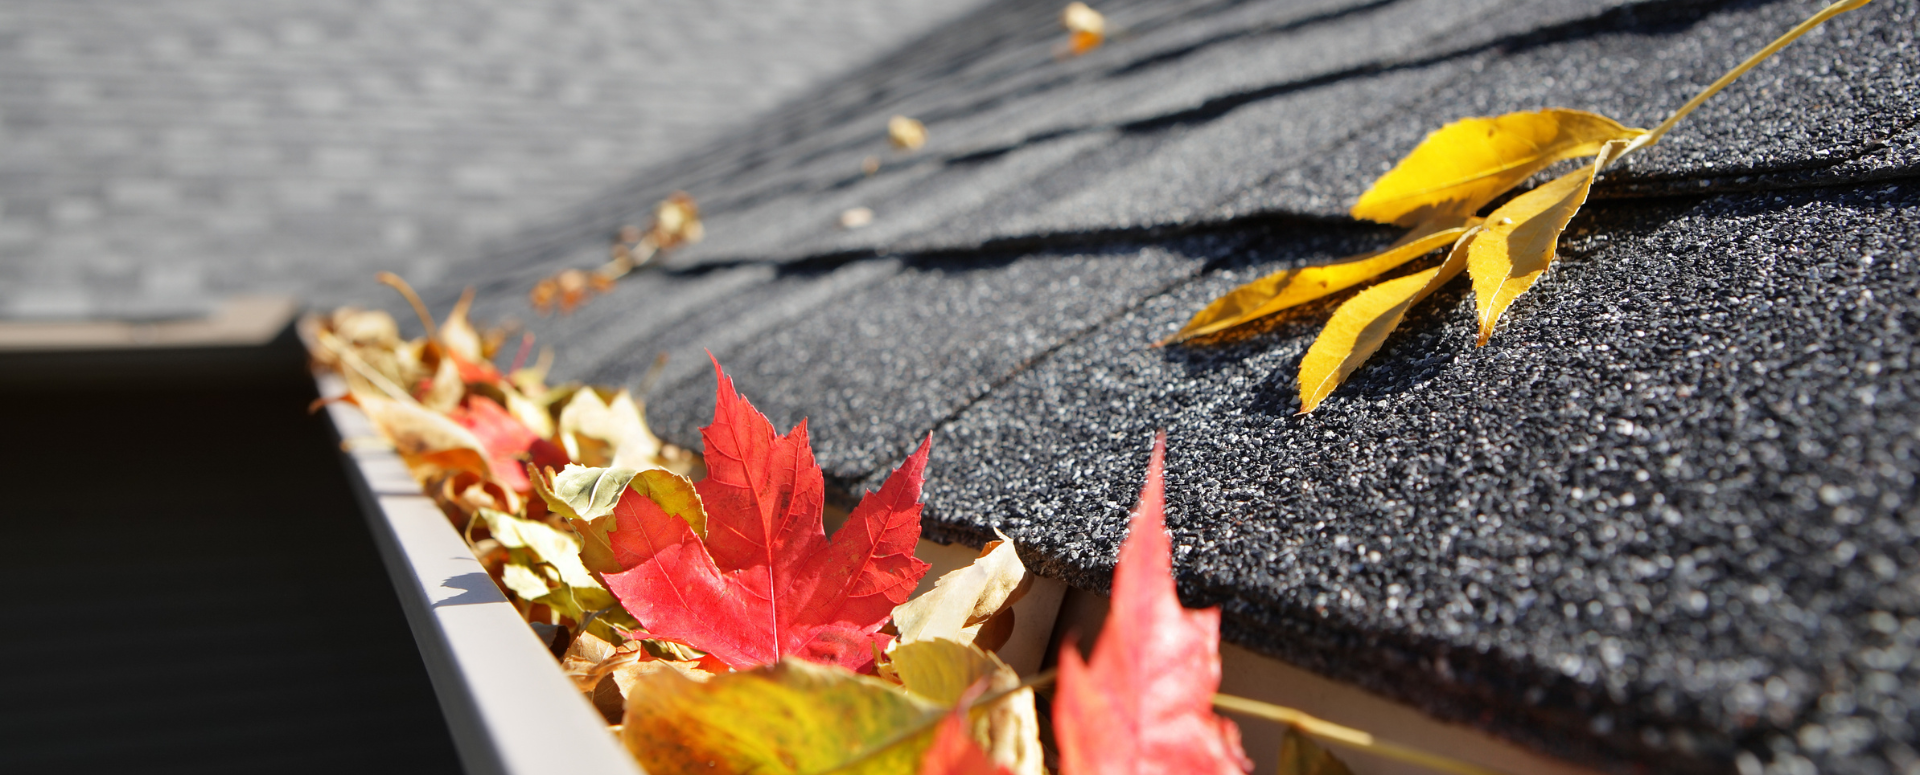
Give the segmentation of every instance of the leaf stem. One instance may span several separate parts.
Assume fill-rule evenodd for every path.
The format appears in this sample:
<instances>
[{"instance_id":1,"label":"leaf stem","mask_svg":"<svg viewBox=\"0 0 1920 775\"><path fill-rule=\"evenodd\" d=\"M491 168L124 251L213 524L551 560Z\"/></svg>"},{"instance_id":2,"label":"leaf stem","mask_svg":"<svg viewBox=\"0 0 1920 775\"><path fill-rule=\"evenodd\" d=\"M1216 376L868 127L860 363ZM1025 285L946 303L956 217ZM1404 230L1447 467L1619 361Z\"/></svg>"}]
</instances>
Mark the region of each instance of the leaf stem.
<instances>
[{"instance_id":1,"label":"leaf stem","mask_svg":"<svg viewBox=\"0 0 1920 775\"><path fill-rule=\"evenodd\" d=\"M1744 74L1798 38L1837 15L1863 6L1872 0L1838 0L1794 27L1721 77L1690 100L1652 130L1634 141L1625 151L1630 152L1652 144L1703 103Z\"/></svg>"},{"instance_id":2,"label":"leaf stem","mask_svg":"<svg viewBox=\"0 0 1920 775\"><path fill-rule=\"evenodd\" d=\"M1378 739L1368 733L1322 720L1295 709L1224 694L1214 694L1213 703L1217 707L1293 726L1302 732L1325 741L1389 758L1457 775L1502 775L1498 771Z\"/></svg>"},{"instance_id":3,"label":"leaf stem","mask_svg":"<svg viewBox=\"0 0 1920 775\"><path fill-rule=\"evenodd\" d=\"M427 339L435 342L439 342L437 327L427 307L409 284L397 275L391 272L382 271L375 276L378 281L391 287L398 291L412 307L423 324Z\"/></svg>"}]
</instances>

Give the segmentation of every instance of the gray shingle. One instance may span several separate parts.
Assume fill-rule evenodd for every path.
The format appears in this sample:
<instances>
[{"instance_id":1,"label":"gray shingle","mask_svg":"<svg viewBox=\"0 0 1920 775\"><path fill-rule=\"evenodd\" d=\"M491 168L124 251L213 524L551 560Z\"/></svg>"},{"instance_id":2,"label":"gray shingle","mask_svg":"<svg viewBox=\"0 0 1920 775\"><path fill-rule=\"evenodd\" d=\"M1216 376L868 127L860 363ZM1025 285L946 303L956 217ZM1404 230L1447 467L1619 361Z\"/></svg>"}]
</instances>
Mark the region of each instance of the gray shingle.
<instances>
[{"instance_id":1,"label":"gray shingle","mask_svg":"<svg viewBox=\"0 0 1920 775\"><path fill-rule=\"evenodd\" d=\"M1576 760L1619 766L1638 760L1669 770L1718 770L1737 748L1780 749L1843 771L1903 759L1918 712L1911 666L1882 659L1920 634L1919 531L1911 520L1920 452L1920 389L1913 332L1920 323L1920 198L1903 183L1846 193L1802 192L1596 208L1546 279L1515 306L1489 346L1475 350L1473 313L1462 282L1435 298L1313 416L1295 417L1294 370L1324 315L1300 314L1228 347L1145 350L1199 304L1250 274L1324 252L1284 246L1147 302L1019 375L936 432L928 490L929 516L947 535L978 542L993 524L1017 538L1044 572L1103 589L1154 429L1169 430L1169 512L1188 602L1225 605L1230 638L1462 722L1479 724ZM1802 743L1808 724L1861 735L1839 748Z\"/></svg>"}]
</instances>

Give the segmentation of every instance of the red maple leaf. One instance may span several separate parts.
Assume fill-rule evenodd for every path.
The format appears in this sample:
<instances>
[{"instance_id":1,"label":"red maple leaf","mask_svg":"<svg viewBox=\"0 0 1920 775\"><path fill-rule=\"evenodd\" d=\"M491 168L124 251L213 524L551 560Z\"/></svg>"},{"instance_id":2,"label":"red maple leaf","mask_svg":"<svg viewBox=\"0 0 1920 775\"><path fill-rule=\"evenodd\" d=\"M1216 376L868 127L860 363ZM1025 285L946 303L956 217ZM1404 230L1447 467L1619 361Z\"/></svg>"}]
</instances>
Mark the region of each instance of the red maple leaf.
<instances>
[{"instance_id":1,"label":"red maple leaf","mask_svg":"<svg viewBox=\"0 0 1920 775\"><path fill-rule=\"evenodd\" d=\"M1143 491L1115 569L1110 610L1090 661L1083 661L1076 648L1062 647L1054 712L1055 731L1064 775L1111 775L1142 773L1193 773L1238 774L1252 767L1240 745L1237 726L1212 712L1211 699L1219 684L1221 669L1218 652L1219 609L1186 610L1179 603L1172 575L1171 548L1163 517L1164 432L1156 441Z\"/></svg>"},{"instance_id":2,"label":"red maple leaf","mask_svg":"<svg viewBox=\"0 0 1920 775\"><path fill-rule=\"evenodd\" d=\"M608 536L616 560L626 571L605 576L609 589L646 628L649 637L675 641L709 653L735 668L771 663L786 655L871 672L875 645L885 638L877 632L897 604L904 602L929 567L913 556L920 533L920 491L931 437L874 492L865 496L830 542L823 530L824 482L808 443L804 421L783 437L735 389L716 361L717 391L714 422L702 430L708 477L694 484L706 512L704 539L685 519L668 513L652 500L629 489L615 507L616 527Z\"/></svg>"},{"instance_id":3,"label":"red maple leaf","mask_svg":"<svg viewBox=\"0 0 1920 775\"><path fill-rule=\"evenodd\" d=\"M530 491L531 485L525 470L526 461L530 461L539 469L564 467L569 461L561 448L537 435L496 402L483 396L469 396L462 407L457 407L447 416L470 430L481 442L487 455L491 474L502 485L524 494Z\"/></svg>"}]
</instances>

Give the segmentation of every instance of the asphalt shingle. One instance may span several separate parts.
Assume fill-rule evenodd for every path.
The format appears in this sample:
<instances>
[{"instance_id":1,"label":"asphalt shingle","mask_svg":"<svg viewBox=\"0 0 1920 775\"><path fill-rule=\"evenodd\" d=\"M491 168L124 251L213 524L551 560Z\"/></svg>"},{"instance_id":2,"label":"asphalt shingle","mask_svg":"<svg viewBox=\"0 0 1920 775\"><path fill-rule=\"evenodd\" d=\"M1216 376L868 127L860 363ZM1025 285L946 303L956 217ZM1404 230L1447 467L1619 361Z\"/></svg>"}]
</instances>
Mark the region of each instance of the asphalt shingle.
<instances>
[{"instance_id":1,"label":"asphalt shingle","mask_svg":"<svg viewBox=\"0 0 1920 775\"><path fill-rule=\"evenodd\" d=\"M810 417L818 458L848 494L873 485L927 432L935 436L926 497L929 535L977 544L996 526L1017 538L1034 567L1084 589L1103 591L1155 428L1170 433L1169 500L1183 594L1191 604L1222 604L1229 640L1577 762L1613 770L1903 773L1920 760L1914 651L1920 647L1919 551L1920 387L1913 372L1920 304L1920 194L1915 193L1919 3L1882 0L1791 46L1601 182L1546 277L1512 307L1489 347L1477 348L1465 282L1437 294L1313 415L1295 417L1297 363L1338 296L1197 347L1149 348L1215 295L1266 272L1379 247L1392 233L1342 217L1356 195L1426 133L1456 118L1561 104L1650 126L1719 73L1818 7L1812 2L1486 3L1473 15L1429 2L1103 4L1122 34L1087 58L1054 62L1053 3L1007 0L746 129L468 265L496 314L514 309L534 276L601 260L609 232L673 188L688 188L706 207L710 239L632 277L579 314L529 324L560 348L564 375L633 383L660 348L675 353L649 409L665 436L695 445L713 385L700 351L710 348L780 425ZM891 155L880 132L894 111L926 118L934 140L919 154ZM854 205L876 210L873 226L842 231L836 215ZM867 154L886 159L876 176L858 171Z\"/></svg>"}]
</instances>

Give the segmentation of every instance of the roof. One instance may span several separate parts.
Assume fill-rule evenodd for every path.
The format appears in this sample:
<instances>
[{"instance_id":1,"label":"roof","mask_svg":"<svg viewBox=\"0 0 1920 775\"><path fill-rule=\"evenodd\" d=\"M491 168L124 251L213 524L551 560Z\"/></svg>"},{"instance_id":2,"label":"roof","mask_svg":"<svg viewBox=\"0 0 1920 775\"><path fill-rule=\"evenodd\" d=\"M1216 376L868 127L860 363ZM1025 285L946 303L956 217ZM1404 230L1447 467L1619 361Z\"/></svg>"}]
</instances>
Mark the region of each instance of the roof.
<instances>
[{"instance_id":1,"label":"roof","mask_svg":"<svg viewBox=\"0 0 1920 775\"><path fill-rule=\"evenodd\" d=\"M529 317L524 294L538 276L604 261L608 235L675 188L700 199L710 236L569 316L528 320L558 351L559 377L637 384L661 350L672 356L650 400L649 416L669 439L695 446L712 400L711 352L777 425L807 419L821 465L847 493L872 486L929 432L928 534L977 544L996 527L1015 537L1034 567L1086 590L1103 591L1156 428L1169 431L1168 501L1186 602L1222 605L1227 639L1565 758L1605 769L1886 771L1907 766L1920 746L1920 551L1914 517L1920 459L1920 193L1913 178L1920 159L1920 3L1883 0L1829 23L1716 97L1651 151L1604 175L1546 278L1516 303L1488 346L1475 349L1472 305L1463 283L1439 293L1312 416L1295 416L1294 374L1329 302L1210 346L1149 348L1210 299L1261 273L1380 247L1392 234L1344 218L1351 201L1426 133L1456 118L1554 106L1590 109L1645 127L1819 6L1809 2L1505 2L1494 0L1102 3L1115 38L1084 58L1056 61L1058 2L1001 1L720 140L500 245L435 292L443 305L465 283L480 288L479 318ZM884 122L894 112L922 118L932 139L918 154L885 151ZM877 212L872 227L843 230L837 215L858 205Z\"/></svg>"},{"instance_id":2,"label":"roof","mask_svg":"<svg viewBox=\"0 0 1920 775\"><path fill-rule=\"evenodd\" d=\"M924 0L833 0L829 3L719 0L433 0L356 0L319 4L216 0L167 0L132 5L16 0L0 6L0 275L0 317L190 315L232 293L294 292L317 304L337 304L359 295L376 268L430 281L486 245L619 181L640 165L671 159L746 115L766 110L977 3Z\"/></svg>"}]
</instances>

